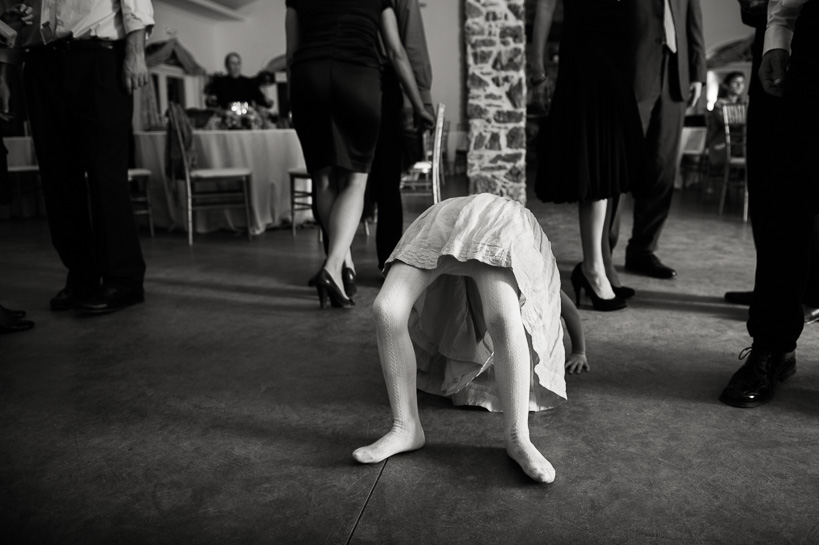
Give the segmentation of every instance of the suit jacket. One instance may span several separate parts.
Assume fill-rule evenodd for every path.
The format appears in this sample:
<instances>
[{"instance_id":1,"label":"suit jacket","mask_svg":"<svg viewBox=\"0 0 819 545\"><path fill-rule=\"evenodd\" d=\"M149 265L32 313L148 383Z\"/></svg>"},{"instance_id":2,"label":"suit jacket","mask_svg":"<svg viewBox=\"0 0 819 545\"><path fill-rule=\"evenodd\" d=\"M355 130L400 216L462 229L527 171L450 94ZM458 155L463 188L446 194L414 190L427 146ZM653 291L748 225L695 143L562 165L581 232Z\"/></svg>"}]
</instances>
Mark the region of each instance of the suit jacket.
<instances>
[{"instance_id":1,"label":"suit jacket","mask_svg":"<svg viewBox=\"0 0 819 545\"><path fill-rule=\"evenodd\" d=\"M663 11L665 0L631 0L634 13L631 19L634 24L631 35L635 38L633 46L635 72L634 77L634 90L637 101L642 101L653 96L660 83L660 77L665 39ZM672 95L679 100L687 100L689 93L689 86L692 81L706 82L706 61L700 0L669 0L675 25L677 41L677 67L678 77L676 82L672 80Z\"/></svg>"}]
</instances>

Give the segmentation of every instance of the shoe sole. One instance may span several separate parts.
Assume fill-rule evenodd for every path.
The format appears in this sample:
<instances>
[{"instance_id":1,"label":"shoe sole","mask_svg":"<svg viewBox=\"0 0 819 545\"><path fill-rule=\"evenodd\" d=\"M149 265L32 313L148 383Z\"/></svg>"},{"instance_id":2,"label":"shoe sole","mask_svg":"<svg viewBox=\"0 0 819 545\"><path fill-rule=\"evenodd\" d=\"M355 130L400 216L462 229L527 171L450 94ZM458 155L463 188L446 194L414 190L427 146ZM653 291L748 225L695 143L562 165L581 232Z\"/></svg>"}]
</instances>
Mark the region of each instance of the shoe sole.
<instances>
[{"instance_id":1,"label":"shoe sole","mask_svg":"<svg viewBox=\"0 0 819 545\"><path fill-rule=\"evenodd\" d=\"M726 396L724 392L719 396L719 401L728 405L739 408L755 408L771 401L774 397L775 389L772 389L770 394L767 398L749 402L735 400ZM782 372L777 379L777 382L783 382L792 376L796 373L796 365L794 361L794 364Z\"/></svg>"},{"instance_id":2,"label":"shoe sole","mask_svg":"<svg viewBox=\"0 0 819 545\"><path fill-rule=\"evenodd\" d=\"M144 298L136 301L128 302L119 306L111 308L97 309L88 308L82 307L76 307L75 309L78 313L86 315L101 315L108 314L122 310L130 306L136 305L144 302Z\"/></svg>"},{"instance_id":3,"label":"shoe sole","mask_svg":"<svg viewBox=\"0 0 819 545\"><path fill-rule=\"evenodd\" d=\"M633 268L626 265L624 268L628 272L635 274L652 278L661 279L673 279L677 277L676 273L669 275L671 276L663 275L659 275L651 274L647 272L640 269Z\"/></svg>"}]
</instances>

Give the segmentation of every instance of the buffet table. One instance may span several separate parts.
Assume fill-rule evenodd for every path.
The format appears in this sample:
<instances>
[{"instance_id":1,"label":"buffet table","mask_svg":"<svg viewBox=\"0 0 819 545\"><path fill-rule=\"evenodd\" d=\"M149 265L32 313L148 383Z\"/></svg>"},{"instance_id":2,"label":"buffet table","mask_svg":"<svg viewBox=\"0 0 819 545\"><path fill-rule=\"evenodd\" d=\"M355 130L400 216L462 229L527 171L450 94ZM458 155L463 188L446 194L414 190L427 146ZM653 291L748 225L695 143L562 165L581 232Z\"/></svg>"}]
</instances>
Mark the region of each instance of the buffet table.
<instances>
[{"instance_id":1,"label":"buffet table","mask_svg":"<svg viewBox=\"0 0 819 545\"><path fill-rule=\"evenodd\" d=\"M193 137L197 158L196 168L241 167L250 168L253 172L251 194L251 233L257 234L290 219L290 190L288 169L305 167L302 152L295 130L289 129L274 129L270 130L226 131L194 131ZM166 145L166 132L135 132L135 162L137 167L152 170L152 175L148 185L151 198L155 225L159 227L179 227L185 229L184 210L175 203L165 176L164 162ZM243 209L202 211L195 214L195 231L201 233L223 229L243 230L247 227Z\"/></svg>"}]
</instances>

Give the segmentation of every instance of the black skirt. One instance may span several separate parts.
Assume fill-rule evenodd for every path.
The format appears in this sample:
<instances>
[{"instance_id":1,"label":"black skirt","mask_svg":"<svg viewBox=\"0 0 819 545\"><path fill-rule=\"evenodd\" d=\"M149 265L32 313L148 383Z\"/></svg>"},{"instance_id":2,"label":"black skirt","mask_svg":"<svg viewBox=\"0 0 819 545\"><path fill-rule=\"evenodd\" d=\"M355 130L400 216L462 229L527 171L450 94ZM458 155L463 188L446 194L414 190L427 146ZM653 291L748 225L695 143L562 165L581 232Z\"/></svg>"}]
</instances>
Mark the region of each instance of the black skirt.
<instances>
[{"instance_id":1,"label":"black skirt","mask_svg":"<svg viewBox=\"0 0 819 545\"><path fill-rule=\"evenodd\" d=\"M381 110L381 84L380 73L377 68L347 63L337 60L327 59L297 63L292 67L290 89L293 120L303 151L307 168L311 172L328 167L338 167L354 172L369 172L379 133Z\"/></svg>"},{"instance_id":2,"label":"black skirt","mask_svg":"<svg viewBox=\"0 0 819 545\"><path fill-rule=\"evenodd\" d=\"M546 202L584 202L605 199L628 191L639 183L644 171L644 137L638 109L632 88L633 67L629 64L628 37L621 34L625 24L614 24L627 15L621 2L591 2L566 6L564 31L562 35L558 76L549 116L538 139L538 167L535 186L537 197Z\"/></svg>"}]
</instances>

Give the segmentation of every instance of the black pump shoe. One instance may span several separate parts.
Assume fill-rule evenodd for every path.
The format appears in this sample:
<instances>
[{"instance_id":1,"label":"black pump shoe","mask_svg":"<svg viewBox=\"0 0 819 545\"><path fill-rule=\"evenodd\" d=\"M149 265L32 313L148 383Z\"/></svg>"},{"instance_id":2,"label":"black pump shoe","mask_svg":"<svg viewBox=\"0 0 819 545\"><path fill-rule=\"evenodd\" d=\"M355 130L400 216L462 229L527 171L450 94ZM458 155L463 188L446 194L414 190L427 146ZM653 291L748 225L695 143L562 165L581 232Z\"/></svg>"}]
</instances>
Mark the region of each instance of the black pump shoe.
<instances>
[{"instance_id":1,"label":"black pump shoe","mask_svg":"<svg viewBox=\"0 0 819 545\"><path fill-rule=\"evenodd\" d=\"M637 293L634 289L629 287L623 286L618 287L612 286L613 291L617 297L625 300L632 297Z\"/></svg>"},{"instance_id":2,"label":"black pump shoe","mask_svg":"<svg viewBox=\"0 0 819 545\"><path fill-rule=\"evenodd\" d=\"M356 275L355 271L351 268L345 266L342 269L342 280L345 291L349 297L353 297L357 292L356 279Z\"/></svg>"},{"instance_id":3,"label":"black pump shoe","mask_svg":"<svg viewBox=\"0 0 819 545\"><path fill-rule=\"evenodd\" d=\"M581 268L580 262L574 269L571 276L571 282L574 289L576 303L579 307L581 291L585 289L587 295L591 298L593 309L600 311L614 311L623 309L627 307L626 301L622 298L616 295L611 299L603 299L596 294Z\"/></svg>"},{"instance_id":4,"label":"black pump shoe","mask_svg":"<svg viewBox=\"0 0 819 545\"><path fill-rule=\"evenodd\" d=\"M318 294L320 305L322 309L326 308L328 298L332 307L341 308L352 308L354 304L353 300L346 296L336 284L325 268L322 268L314 278L315 286Z\"/></svg>"}]
</instances>

